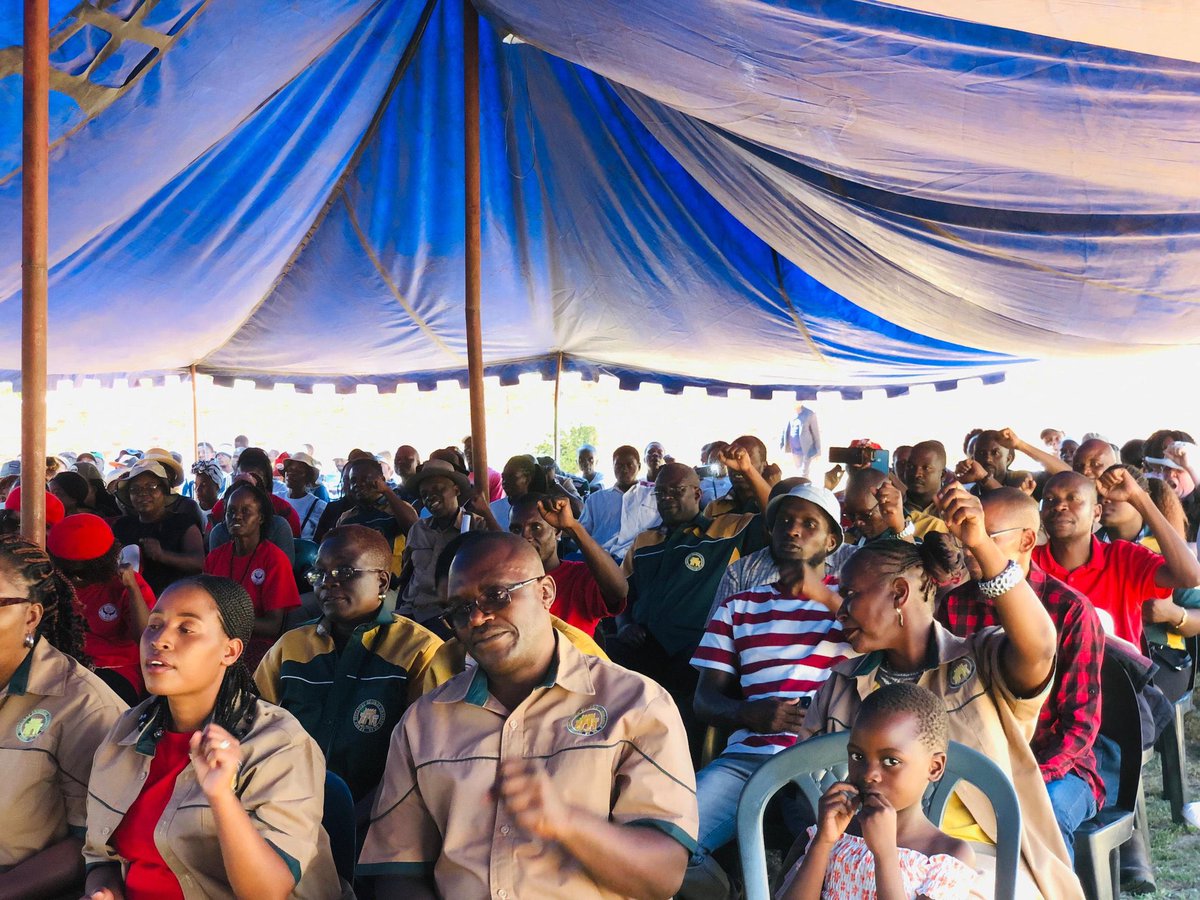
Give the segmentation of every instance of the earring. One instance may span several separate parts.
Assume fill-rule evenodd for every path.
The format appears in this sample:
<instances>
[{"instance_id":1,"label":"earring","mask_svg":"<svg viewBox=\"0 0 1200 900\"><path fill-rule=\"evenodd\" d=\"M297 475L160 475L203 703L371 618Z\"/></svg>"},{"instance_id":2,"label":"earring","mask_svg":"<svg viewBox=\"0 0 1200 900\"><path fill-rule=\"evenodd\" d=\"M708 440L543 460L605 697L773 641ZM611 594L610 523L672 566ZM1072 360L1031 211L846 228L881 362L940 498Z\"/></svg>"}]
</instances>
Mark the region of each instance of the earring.
<instances>
[{"instance_id":1,"label":"earring","mask_svg":"<svg viewBox=\"0 0 1200 900\"><path fill-rule=\"evenodd\" d=\"M34 633L30 633L25 635L23 642L25 648L30 649L34 647L36 640Z\"/></svg>"},{"instance_id":2,"label":"earring","mask_svg":"<svg viewBox=\"0 0 1200 900\"><path fill-rule=\"evenodd\" d=\"M901 608L897 607L896 610L898 621L899 627L904 628L904 620L903 613Z\"/></svg>"}]
</instances>

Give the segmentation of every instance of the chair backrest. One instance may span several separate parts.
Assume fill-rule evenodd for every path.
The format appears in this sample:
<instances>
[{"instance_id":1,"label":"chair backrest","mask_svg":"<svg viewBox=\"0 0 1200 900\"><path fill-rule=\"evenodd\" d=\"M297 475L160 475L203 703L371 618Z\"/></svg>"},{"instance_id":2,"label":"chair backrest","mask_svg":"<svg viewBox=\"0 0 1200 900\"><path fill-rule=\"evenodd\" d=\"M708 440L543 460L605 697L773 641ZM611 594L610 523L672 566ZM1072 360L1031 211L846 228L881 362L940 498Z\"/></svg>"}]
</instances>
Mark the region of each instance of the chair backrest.
<instances>
[{"instance_id":1,"label":"chair backrest","mask_svg":"<svg viewBox=\"0 0 1200 900\"><path fill-rule=\"evenodd\" d=\"M846 778L848 731L814 737L776 755L756 771L743 790L737 809L737 833L747 900L767 900L770 896L762 824L764 810L771 797L789 782L797 785L815 814L820 797L831 784ZM960 781L971 783L984 792L993 806L998 825L995 900L1015 900L1022 825L1021 811L1016 793L1006 773L980 752L956 742L951 742L947 758L946 773L941 781L933 785L925 801L930 820L940 822L953 787Z\"/></svg>"},{"instance_id":2,"label":"chair backrest","mask_svg":"<svg viewBox=\"0 0 1200 900\"><path fill-rule=\"evenodd\" d=\"M337 774L327 771L324 790L324 807L322 825L328 836L332 855L339 877L352 884L354 880L354 874L357 851L357 831L355 805L352 793L344 780Z\"/></svg>"},{"instance_id":3,"label":"chair backrest","mask_svg":"<svg viewBox=\"0 0 1200 900\"><path fill-rule=\"evenodd\" d=\"M1142 773L1142 714L1135 687L1127 670L1113 655L1106 654L1101 667L1101 710L1100 733L1110 738L1120 747L1121 757L1119 789L1116 807L1134 812Z\"/></svg>"}]
</instances>

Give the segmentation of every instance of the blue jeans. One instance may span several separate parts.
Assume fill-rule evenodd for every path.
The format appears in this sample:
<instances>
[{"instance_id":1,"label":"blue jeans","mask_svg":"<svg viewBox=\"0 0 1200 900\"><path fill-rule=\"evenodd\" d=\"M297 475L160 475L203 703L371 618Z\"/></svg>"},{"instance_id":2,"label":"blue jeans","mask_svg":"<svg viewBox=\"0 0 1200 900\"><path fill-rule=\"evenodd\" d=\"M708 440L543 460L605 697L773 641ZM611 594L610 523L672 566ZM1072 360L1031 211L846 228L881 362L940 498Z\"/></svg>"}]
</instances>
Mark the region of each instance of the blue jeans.
<instances>
[{"instance_id":1,"label":"blue jeans","mask_svg":"<svg viewBox=\"0 0 1200 900\"><path fill-rule=\"evenodd\" d=\"M1047 788L1056 820L1064 839L1071 862L1074 863L1074 833L1081 824L1096 815L1097 811L1096 799L1088 783L1078 776L1069 773L1061 778L1047 783Z\"/></svg>"},{"instance_id":2,"label":"blue jeans","mask_svg":"<svg viewBox=\"0 0 1200 900\"><path fill-rule=\"evenodd\" d=\"M738 800L746 783L758 768L770 759L771 755L728 754L718 757L697 773L697 800L699 812L698 848L694 860L709 854L730 842L735 836Z\"/></svg>"}]
</instances>

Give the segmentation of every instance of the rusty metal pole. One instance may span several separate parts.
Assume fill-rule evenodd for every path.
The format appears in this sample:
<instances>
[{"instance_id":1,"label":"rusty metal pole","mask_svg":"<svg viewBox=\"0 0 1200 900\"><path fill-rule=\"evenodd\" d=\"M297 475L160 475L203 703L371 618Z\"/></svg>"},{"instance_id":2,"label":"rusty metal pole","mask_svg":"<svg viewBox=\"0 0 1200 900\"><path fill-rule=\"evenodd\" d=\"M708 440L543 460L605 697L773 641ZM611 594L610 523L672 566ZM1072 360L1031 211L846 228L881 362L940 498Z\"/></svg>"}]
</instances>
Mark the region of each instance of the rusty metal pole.
<instances>
[{"instance_id":1,"label":"rusty metal pole","mask_svg":"<svg viewBox=\"0 0 1200 900\"><path fill-rule=\"evenodd\" d=\"M24 0L22 224L22 451L21 536L40 545L45 545L46 400L47 380L47 328L48 159L49 147L48 100L49 71L49 0Z\"/></svg>"},{"instance_id":2,"label":"rusty metal pole","mask_svg":"<svg viewBox=\"0 0 1200 900\"><path fill-rule=\"evenodd\" d=\"M198 461L198 449L199 441L198 418L197 377L196 365L192 364L190 368L192 411L193 437L193 459Z\"/></svg>"},{"instance_id":3,"label":"rusty metal pole","mask_svg":"<svg viewBox=\"0 0 1200 900\"><path fill-rule=\"evenodd\" d=\"M464 90L465 282L465 308L474 485L487 496L488 478L481 323L481 192L480 169L480 114L478 16L471 0L463 0L464 48Z\"/></svg>"}]
</instances>

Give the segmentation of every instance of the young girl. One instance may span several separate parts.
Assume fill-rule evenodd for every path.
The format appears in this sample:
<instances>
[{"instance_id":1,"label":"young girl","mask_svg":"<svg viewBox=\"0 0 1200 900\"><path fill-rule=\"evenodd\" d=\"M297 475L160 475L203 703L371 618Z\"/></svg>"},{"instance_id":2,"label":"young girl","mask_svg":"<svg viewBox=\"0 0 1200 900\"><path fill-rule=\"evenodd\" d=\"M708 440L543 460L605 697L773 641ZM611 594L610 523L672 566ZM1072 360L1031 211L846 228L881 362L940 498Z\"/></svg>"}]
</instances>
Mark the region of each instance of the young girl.
<instances>
[{"instance_id":1,"label":"young girl","mask_svg":"<svg viewBox=\"0 0 1200 900\"><path fill-rule=\"evenodd\" d=\"M820 800L817 825L808 829L806 854L788 876L776 900L957 900L969 897L975 880L974 855L969 844L944 834L925 816L921 802L928 785L944 775L948 742L948 718L943 701L926 689L913 684L897 683L879 688L862 702L848 742L849 780L832 785Z\"/></svg>"},{"instance_id":2,"label":"young girl","mask_svg":"<svg viewBox=\"0 0 1200 900\"><path fill-rule=\"evenodd\" d=\"M337 898L342 895L322 820L325 767L320 749L289 713L259 699L242 657L254 627L254 609L244 588L229 579L203 575L173 583L157 601L141 639L141 664L150 698L120 717L96 752L88 788L86 841L83 854L88 870L84 896L90 900L163 900L186 897Z\"/></svg>"}]
</instances>

